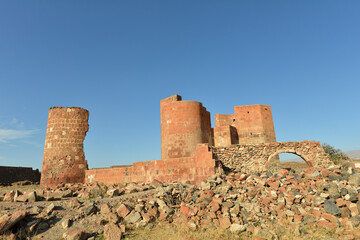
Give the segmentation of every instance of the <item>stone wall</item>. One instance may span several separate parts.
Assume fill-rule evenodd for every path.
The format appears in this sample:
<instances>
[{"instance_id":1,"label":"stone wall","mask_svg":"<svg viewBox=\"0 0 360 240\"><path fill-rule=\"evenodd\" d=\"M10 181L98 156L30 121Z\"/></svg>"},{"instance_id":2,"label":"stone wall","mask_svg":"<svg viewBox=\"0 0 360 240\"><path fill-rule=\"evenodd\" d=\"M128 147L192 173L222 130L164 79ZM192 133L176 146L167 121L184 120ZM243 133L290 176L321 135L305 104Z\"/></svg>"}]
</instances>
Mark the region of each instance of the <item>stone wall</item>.
<instances>
[{"instance_id":1,"label":"stone wall","mask_svg":"<svg viewBox=\"0 0 360 240\"><path fill-rule=\"evenodd\" d=\"M0 166L0 184L9 184L20 181L28 180L32 182L39 182L40 180L40 173L38 169L34 170L32 168L22 167L16 167Z\"/></svg>"},{"instance_id":2,"label":"stone wall","mask_svg":"<svg viewBox=\"0 0 360 240\"><path fill-rule=\"evenodd\" d=\"M85 109L76 107L72 108L66 108L58 107L49 109L48 123L47 127L44 151L43 160L41 181L40 183L41 187L55 186L61 183L83 183L85 179L85 171L87 168L83 147L83 143L86 133L89 128L88 122L89 112Z\"/></svg>"},{"instance_id":3,"label":"stone wall","mask_svg":"<svg viewBox=\"0 0 360 240\"><path fill-rule=\"evenodd\" d=\"M117 183L140 182L150 183L156 180L164 182L168 182L177 181L183 183L189 182L193 184L198 184L202 181L215 174L215 161L212 157L212 153L207 144L198 144L196 147L196 157L191 157L175 158L164 160L159 160L140 162L136 162L131 166L119 166L108 168L103 168L91 169L86 171L86 178L85 182L99 182L109 184Z\"/></svg>"},{"instance_id":4,"label":"stone wall","mask_svg":"<svg viewBox=\"0 0 360 240\"><path fill-rule=\"evenodd\" d=\"M306 162L309 167L314 168L327 167L333 164L332 163L324 151L319 142L311 141L303 141L299 142L283 142L243 145L234 145L230 147L222 147L220 148L212 147L215 160L221 161L224 167L231 171L237 172L250 173L265 172L268 170L275 171L279 169L279 162L277 155L281 153L292 153L298 155Z\"/></svg>"}]
</instances>

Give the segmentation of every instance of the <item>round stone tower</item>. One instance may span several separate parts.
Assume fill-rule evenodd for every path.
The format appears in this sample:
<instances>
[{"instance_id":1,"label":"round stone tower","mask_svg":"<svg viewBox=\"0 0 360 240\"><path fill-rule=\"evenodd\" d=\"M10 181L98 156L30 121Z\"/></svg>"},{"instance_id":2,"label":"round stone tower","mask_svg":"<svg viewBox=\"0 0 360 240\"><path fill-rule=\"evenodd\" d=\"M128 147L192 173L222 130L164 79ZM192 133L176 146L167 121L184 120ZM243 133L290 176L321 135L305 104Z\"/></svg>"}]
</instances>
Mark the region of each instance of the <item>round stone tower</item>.
<instances>
[{"instance_id":1,"label":"round stone tower","mask_svg":"<svg viewBox=\"0 0 360 240\"><path fill-rule=\"evenodd\" d=\"M180 95L174 95L161 101L161 154L163 160L171 158L192 157L196 155L196 145L199 143L211 143L211 129L210 114L200 102L192 101L182 101Z\"/></svg>"},{"instance_id":2,"label":"round stone tower","mask_svg":"<svg viewBox=\"0 0 360 240\"><path fill-rule=\"evenodd\" d=\"M87 170L87 162L85 159L83 148L83 143L86 133L89 128L88 122L89 112L85 109L77 107L66 108L58 107L54 107L49 110L48 120L45 143L41 176L40 187L51 187L63 183L83 183L85 179L85 170Z\"/></svg>"}]
</instances>

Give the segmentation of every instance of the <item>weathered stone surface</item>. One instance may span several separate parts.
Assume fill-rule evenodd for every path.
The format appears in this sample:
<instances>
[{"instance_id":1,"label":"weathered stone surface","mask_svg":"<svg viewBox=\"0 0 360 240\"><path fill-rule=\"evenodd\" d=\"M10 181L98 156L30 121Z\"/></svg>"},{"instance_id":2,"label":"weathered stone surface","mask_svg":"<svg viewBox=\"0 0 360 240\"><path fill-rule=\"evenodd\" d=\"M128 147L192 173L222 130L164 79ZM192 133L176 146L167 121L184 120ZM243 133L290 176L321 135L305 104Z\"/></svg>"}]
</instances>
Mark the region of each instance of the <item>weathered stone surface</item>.
<instances>
[{"instance_id":1,"label":"weathered stone surface","mask_svg":"<svg viewBox=\"0 0 360 240\"><path fill-rule=\"evenodd\" d=\"M358 174L351 175L349 178L349 184L356 186L360 186L360 173L356 173Z\"/></svg>"},{"instance_id":2,"label":"weathered stone surface","mask_svg":"<svg viewBox=\"0 0 360 240\"><path fill-rule=\"evenodd\" d=\"M71 223L70 219L67 218L65 219L61 222L62 227L65 229L69 228L71 224Z\"/></svg>"},{"instance_id":3,"label":"weathered stone surface","mask_svg":"<svg viewBox=\"0 0 360 240\"><path fill-rule=\"evenodd\" d=\"M121 230L116 223L111 223L111 222L107 224L104 229L104 236L105 240L117 240L121 239L122 235L122 231Z\"/></svg>"},{"instance_id":4,"label":"weathered stone surface","mask_svg":"<svg viewBox=\"0 0 360 240\"><path fill-rule=\"evenodd\" d=\"M116 211L117 211L118 215L122 218L124 218L130 213L132 209L128 206L125 204L121 204Z\"/></svg>"},{"instance_id":5,"label":"weathered stone surface","mask_svg":"<svg viewBox=\"0 0 360 240\"><path fill-rule=\"evenodd\" d=\"M220 148L214 147L211 148L214 154L214 158L221 161L224 166L235 172L247 173L251 174L261 172L266 172L267 168L276 162L272 162L272 158L278 154L276 153L286 152L293 153L303 157L304 161L311 167L317 168L326 167L333 165L321 146L319 142L309 141L303 141L301 142L287 142L265 143L250 145L236 145L229 147L224 147ZM317 172L310 175L312 178L322 175L318 170Z\"/></svg>"},{"instance_id":6,"label":"weathered stone surface","mask_svg":"<svg viewBox=\"0 0 360 240\"><path fill-rule=\"evenodd\" d=\"M328 200L327 199L324 203L324 210L328 213L336 216L341 214L340 208L334 203Z\"/></svg>"},{"instance_id":7,"label":"weathered stone surface","mask_svg":"<svg viewBox=\"0 0 360 240\"><path fill-rule=\"evenodd\" d=\"M26 217L27 213L26 211L22 210L20 210L0 221L0 234L4 233L17 223Z\"/></svg>"},{"instance_id":8,"label":"weathered stone surface","mask_svg":"<svg viewBox=\"0 0 360 240\"><path fill-rule=\"evenodd\" d=\"M28 193L27 197L29 202L36 202L38 198L36 193L37 192L33 191L29 193Z\"/></svg>"},{"instance_id":9,"label":"weathered stone surface","mask_svg":"<svg viewBox=\"0 0 360 240\"><path fill-rule=\"evenodd\" d=\"M81 212L86 216L87 216L91 214L96 212L97 211L97 207L93 204L95 203L90 203L86 205L81 208L80 209Z\"/></svg>"},{"instance_id":10,"label":"weathered stone surface","mask_svg":"<svg viewBox=\"0 0 360 240\"><path fill-rule=\"evenodd\" d=\"M72 229L67 232L63 234L63 238L66 240L85 240L86 238L86 232L85 234L84 230L80 229Z\"/></svg>"},{"instance_id":11,"label":"weathered stone surface","mask_svg":"<svg viewBox=\"0 0 360 240\"><path fill-rule=\"evenodd\" d=\"M124 218L125 222L128 223L133 224L139 221L140 221L141 217L140 213L133 210L129 215Z\"/></svg>"},{"instance_id":12,"label":"weathered stone surface","mask_svg":"<svg viewBox=\"0 0 360 240\"><path fill-rule=\"evenodd\" d=\"M231 224L230 229L231 232L234 233L240 233L245 231L246 229L247 228L243 225L238 224L234 223L235 224Z\"/></svg>"},{"instance_id":13,"label":"weathered stone surface","mask_svg":"<svg viewBox=\"0 0 360 240\"><path fill-rule=\"evenodd\" d=\"M7 192L4 197L3 200L3 201L7 201L12 202L14 201L15 193L15 191L9 191L11 192Z\"/></svg>"}]
</instances>

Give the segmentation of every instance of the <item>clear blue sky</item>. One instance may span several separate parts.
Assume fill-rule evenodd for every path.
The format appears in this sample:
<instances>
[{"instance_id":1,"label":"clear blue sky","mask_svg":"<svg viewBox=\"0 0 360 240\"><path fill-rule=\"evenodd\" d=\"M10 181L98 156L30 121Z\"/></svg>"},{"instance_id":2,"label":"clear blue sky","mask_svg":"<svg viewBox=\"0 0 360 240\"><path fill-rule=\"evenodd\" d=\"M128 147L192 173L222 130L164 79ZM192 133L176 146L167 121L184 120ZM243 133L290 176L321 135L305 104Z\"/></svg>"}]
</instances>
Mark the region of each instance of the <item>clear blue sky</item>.
<instances>
[{"instance_id":1,"label":"clear blue sky","mask_svg":"<svg viewBox=\"0 0 360 240\"><path fill-rule=\"evenodd\" d=\"M41 169L48 111L51 106L78 106L90 110L90 128L85 141L85 152L90 168L124 164L140 161L160 159L160 100L174 94L182 95L183 99L200 101L212 113L212 122L216 113L232 114L235 105L262 104L271 105L278 141L316 140L328 143L344 150L360 149L360 1L264 1L45 1L4 1L0 2L0 165L27 166Z\"/></svg>"}]
</instances>

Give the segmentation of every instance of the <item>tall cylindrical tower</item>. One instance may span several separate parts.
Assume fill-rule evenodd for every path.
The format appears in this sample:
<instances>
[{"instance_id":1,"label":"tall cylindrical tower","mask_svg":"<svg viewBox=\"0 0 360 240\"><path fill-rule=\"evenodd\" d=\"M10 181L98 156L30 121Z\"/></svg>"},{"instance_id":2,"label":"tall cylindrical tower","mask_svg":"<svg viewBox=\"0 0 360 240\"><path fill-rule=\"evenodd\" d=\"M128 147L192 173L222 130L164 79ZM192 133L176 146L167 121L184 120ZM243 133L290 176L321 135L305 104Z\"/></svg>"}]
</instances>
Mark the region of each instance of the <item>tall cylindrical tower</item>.
<instances>
[{"instance_id":1,"label":"tall cylindrical tower","mask_svg":"<svg viewBox=\"0 0 360 240\"><path fill-rule=\"evenodd\" d=\"M56 107L54 108L50 108L49 112L44 151L40 187L48 187L55 186L62 183L83 183L85 179L85 171L87 168L87 162L85 159L83 148L83 142L89 127L88 123L89 113L86 109L75 107L68 108Z\"/></svg>"},{"instance_id":2,"label":"tall cylindrical tower","mask_svg":"<svg viewBox=\"0 0 360 240\"><path fill-rule=\"evenodd\" d=\"M211 131L210 114L200 102L190 101L181 101L181 97L179 95L175 95L161 101L161 147L162 159L186 157L194 156L196 152L196 145L199 143L209 143L211 140Z\"/></svg>"}]
</instances>

